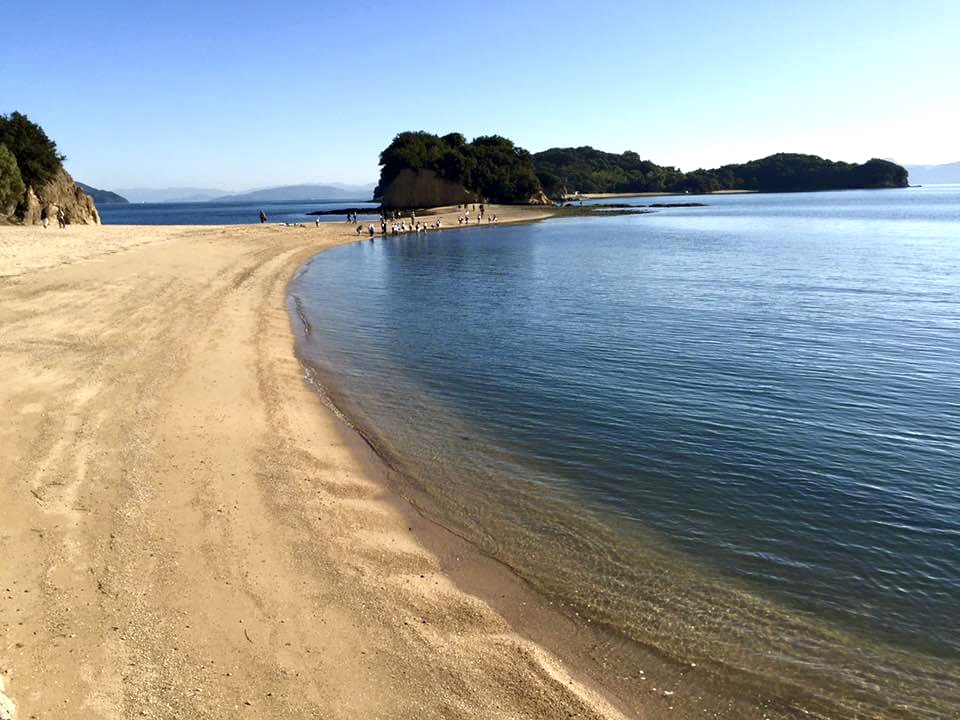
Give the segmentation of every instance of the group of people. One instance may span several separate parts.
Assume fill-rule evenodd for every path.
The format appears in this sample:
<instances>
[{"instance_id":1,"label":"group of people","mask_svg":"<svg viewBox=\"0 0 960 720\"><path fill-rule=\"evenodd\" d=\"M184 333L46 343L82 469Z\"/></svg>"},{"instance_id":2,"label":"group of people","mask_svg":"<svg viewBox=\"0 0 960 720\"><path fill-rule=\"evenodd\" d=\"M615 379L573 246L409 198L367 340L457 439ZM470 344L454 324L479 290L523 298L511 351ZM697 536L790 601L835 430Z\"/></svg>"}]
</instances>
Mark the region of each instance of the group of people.
<instances>
[{"instance_id":1,"label":"group of people","mask_svg":"<svg viewBox=\"0 0 960 720\"><path fill-rule=\"evenodd\" d=\"M408 217L403 217L400 212L394 210L382 213L380 217L379 230L382 235L396 235L410 233L418 233L442 229L442 222L439 218L432 222L421 221L417 220L415 211L411 211ZM478 210L477 203L472 206L466 204L458 205L458 209L462 208L465 213L457 218L460 225L470 225L471 210L476 211L476 224L481 224L485 215L484 205L480 202ZM362 235L366 232L372 240L377 234L377 228L373 222L366 227L359 221L357 212L351 210L346 213L346 223L356 223L355 231L358 236ZM259 210L260 223L265 223L267 219L266 212ZM487 216L487 222L492 223L497 221L497 214ZM303 223L281 223L286 226L304 227ZM321 223L318 216L315 220L315 224L318 228ZM58 216L62 216L62 210Z\"/></svg>"},{"instance_id":2,"label":"group of people","mask_svg":"<svg viewBox=\"0 0 960 720\"><path fill-rule=\"evenodd\" d=\"M479 203L479 210L476 204L469 206L468 204L458 205L458 209L462 208L465 210L463 215L458 216L458 223L462 225L469 225L470 223L471 210L479 211L476 217L476 224L480 224L482 222L485 212L485 208L483 203ZM496 214L488 217L488 222L495 222L497 218Z\"/></svg>"},{"instance_id":3,"label":"group of people","mask_svg":"<svg viewBox=\"0 0 960 720\"><path fill-rule=\"evenodd\" d=\"M443 230L443 221L439 218L431 223L417 221L416 213L411 213L409 218L401 218L395 213L390 213L391 222L387 226L387 216L380 215L380 235L402 235L408 233L421 233L430 230ZM377 235L377 227L371 222L366 229L371 239ZM356 229L357 235L363 235L364 228L361 222Z\"/></svg>"},{"instance_id":4,"label":"group of people","mask_svg":"<svg viewBox=\"0 0 960 720\"><path fill-rule=\"evenodd\" d=\"M58 206L56 215L59 228L64 229L67 223L65 213L62 207ZM43 228L47 228L49 223L49 217L50 215L48 206L44 205L41 209L40 217Z\"/></svg>"},{"instance_id":5,"label":"group of people","mask_svg":"<svg viewBox=\"0 0 960 720\"><path fill-rule=\"evenodd\" d=\"M470 214L468 210L464 215L458 217L458 223L462 225L469 225L470 221ZM487 217L488 223L496 222L497 218L496 214ZM476 216L476 224L480 224L483 218L483 214L481 213Z\"/></svg>"},{"instance_id":6,"label":"group of people","mask_svg":"<svg viewBox=\"0 0 960 720\"><path fill-rule=\"evenodd\" d=\"M412 213L409 219L395 219L388 225L386 216L381 216L380 225L380 234L385 235L389 234L394 235L404 234L413 232L418 233L442 229L442 221L438 218L434 223L419 222L415 220L415 213ZM371 239L377 234L375 225L371 222L367 228L368 235ZM356 225L356 235L363 235L364 229L362 224Z\"/></svg>"}]
</instances>

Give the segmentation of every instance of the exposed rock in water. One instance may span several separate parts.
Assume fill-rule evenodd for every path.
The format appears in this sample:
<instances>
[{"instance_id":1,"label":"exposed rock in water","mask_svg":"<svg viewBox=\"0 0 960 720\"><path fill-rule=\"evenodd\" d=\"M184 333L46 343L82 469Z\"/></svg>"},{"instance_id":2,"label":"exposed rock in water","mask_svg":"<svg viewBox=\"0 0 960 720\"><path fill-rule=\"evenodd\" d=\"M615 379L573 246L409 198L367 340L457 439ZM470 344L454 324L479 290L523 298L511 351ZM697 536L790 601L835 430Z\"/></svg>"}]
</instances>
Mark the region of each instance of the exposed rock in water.
<instances>
[{"instance_id":1,"label":"exposed rock in water","mask_svg":"<svg viewBox=\"0 0 960 720\"><path fill-rule=\"evenodd\" d=\"M100 217L92 198L83 193L66 170L61 168L50 181L36 188L28 186L24 196L18 205L11 220L29 225L41 223L41 211L46 206L51 224L56 224L58 210L63 209L68 224L100 224Z\"/></svg>"},{"instance_id":2,"label":"exposed rock in water","mask_svg":"<svg viewBox=\"0 0 960 720\"><path fill-rule=\"evenodd\" d=\"M396 178L387 186L382 195L382 204L384 208L425 208L483 202L481 198L461 185L441 177L432 170L427 169L413 170L408 168L400 171Z\"/></svg>"}]
</instances>

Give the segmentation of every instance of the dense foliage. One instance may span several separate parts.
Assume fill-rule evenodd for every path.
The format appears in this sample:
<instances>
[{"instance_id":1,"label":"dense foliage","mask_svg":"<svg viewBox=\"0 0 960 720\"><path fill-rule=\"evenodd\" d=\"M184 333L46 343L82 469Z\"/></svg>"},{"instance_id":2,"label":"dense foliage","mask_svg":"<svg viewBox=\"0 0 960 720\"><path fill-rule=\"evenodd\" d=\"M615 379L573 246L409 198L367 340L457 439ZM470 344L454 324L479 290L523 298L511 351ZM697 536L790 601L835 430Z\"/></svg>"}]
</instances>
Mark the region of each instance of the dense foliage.
<instances>
[{"instance_id":1,"label":"dense foliage","mask_svg":"<svg viewBox=\"0 0 960 720\"><path fill-rule=\"evenodd\" d=\"M4 144L15 156L24 185L38 187L51 180L61 168L65 157L58 153L55 142L50 139L39 125L32 122L24 115L18 112L13 112L9 115L0 115L0 144Z\"/></svg>"},{"instance_id":2,"label":"dense foliage","mask_svg":"<svg viewBox=\"0 0 960 720\"><path fill-rule=\"evenodd\" d=\"M493 202L522 202L541 189L534 168L533 158L529 152L514 145L512 141L496 135L479 137L468 143L460 133L451 133L442 137L421 131L399 133L380 156L381 176L374 196L379 197L403 169L426 169L435 171L439 176L459 184Z\"/></svg>"},{"instance_id":3,"label":"dense foliage","mask_svg":"<svg viewBox=\"0 0 960 720\"><path fill-rule=\"evenodd\" d=\"M873 159L863 164L830 161L813 155L780 153L765 158L742 164L727 165L710 171L700 170L688 174L682 183L682 188L691 192L704 192L727 189L754 190L764 192L776 192L907 187L908 175L904 168L889 161Z\"/></svg>"},{"instance_id":4,"label":"dense foliage","mask_svg":"<svg viewBox=\"0 0 960 720\"><path fill-rule=\"evenodd\" d=\"M628 151L620 155L605 152L587 146L576 148L553 148L534 155L535 168L546 193L554 198L575 191L585 193L618 192L659 192L673 189L683 177L683 173L673 167L663 167L642 159L637 153Z\"/></svg>"},{"instance_id":5,"label":"dense foliage","mask_svg":"<svg viewBox=\"0 0 960 720\"><path fill-rule=\"evenodd\" d=\"M781 153L743 164L728 165L712 170L698 170L685 174L672 167L663 167L641 159L636 153L628 152L618 155L599 151L589 147L548 150L534 155L535 168L546 192L554 198L575 191L586 193L611 192L706 192L735 189L773 192L867 188L906 187L908 174L902 167L887 161L875 159L861 165L826 160L817 156Z\"/></svg>"},{"instance_id":6,"label":"dense foliage","mask_svg":"<svg viewBox=\"0 0 960 720\"><path fill-rule=\"evenodd\" d=\"M4 144L0 144L0 216L10 213L26 191L15 156Z\"/></svg>"}]
</instances>

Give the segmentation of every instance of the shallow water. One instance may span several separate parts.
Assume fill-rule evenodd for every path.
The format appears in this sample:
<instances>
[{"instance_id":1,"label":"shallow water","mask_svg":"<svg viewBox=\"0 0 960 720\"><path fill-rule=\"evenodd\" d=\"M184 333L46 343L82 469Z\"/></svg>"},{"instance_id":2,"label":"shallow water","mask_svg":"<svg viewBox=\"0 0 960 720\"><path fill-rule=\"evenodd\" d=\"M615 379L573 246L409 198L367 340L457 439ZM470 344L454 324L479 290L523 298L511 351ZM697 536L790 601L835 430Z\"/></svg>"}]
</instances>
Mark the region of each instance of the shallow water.
<instances>
[{"instance_id":1,"label":"shallow water","mask_svg":"<svg viewBox=\"0 0 960 720\"><path fill-rule=\"evenodd\" d=\"M315 256L290 287L313 330L300 348L340 406L433 505L437 514L553 597L626 638L737 677L790 705L829 717L959 717L960 713L960 308L960 187L887 191L709 197L709 207L665 209L648 215L565 219L524 226L467 229L354 244Z\"/></svg>"}]
</instances>

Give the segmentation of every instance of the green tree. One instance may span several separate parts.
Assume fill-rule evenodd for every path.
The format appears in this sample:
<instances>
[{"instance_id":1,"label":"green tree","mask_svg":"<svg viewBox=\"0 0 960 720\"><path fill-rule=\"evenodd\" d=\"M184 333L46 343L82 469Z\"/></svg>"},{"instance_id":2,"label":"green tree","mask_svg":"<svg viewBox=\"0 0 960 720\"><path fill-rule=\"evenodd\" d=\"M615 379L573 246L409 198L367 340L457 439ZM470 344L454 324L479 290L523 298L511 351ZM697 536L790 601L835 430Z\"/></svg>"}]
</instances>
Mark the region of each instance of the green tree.
<instances>
[{"instance_id":1,"label":"green tree","mask_svg":"<svg viewBox=\"0 0 960 720\"><path fill-rule=\"evenodd\" d=\"M451 133L441 137L421 131L400 133L380 155L381 177L375 196L379 196L403 169L432 170L442 177L457 183L491 201L508 202L525 201L542 188L534 169L533 158L526 150L517 147L508 139L498 136L482 136L469 143L461 133Z\"/></svg>"},{"instance_id":2,"label":"green tree","mask_svg":"<svg viewBox=\"0 0 960 720\"><path fill-rule=\"evenodd\" d=\"M6 145L16 158L23 182L27 185L37 187L49 181L61 168L65 157L57 151L56 143L49 138L40 126L30 121L27 116L13 111L10 115L0 115L0 143Z\"/></svg>"},{"instance_id":3,"label":"green tree","mask_svg":"<svg viewBox=\"0 0 960 720\"><path fill-rule=\"evenodd\" d=\"M25 188L15 156L4 144L0 144L0 215L9 215L25 193Z\"/></svg>"}]
</instances>

